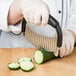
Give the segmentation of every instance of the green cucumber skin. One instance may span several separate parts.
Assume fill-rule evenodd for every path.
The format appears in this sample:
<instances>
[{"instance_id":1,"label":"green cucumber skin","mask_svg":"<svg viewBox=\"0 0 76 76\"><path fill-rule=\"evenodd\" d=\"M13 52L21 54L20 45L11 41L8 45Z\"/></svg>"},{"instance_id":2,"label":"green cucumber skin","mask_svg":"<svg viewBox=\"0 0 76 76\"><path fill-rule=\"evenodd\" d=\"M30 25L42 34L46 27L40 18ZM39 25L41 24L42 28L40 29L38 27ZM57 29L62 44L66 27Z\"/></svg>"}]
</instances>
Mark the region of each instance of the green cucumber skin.
<instances>
[{"instance_id":1,"label":"green cucumber skin","mask_svg":"<svg viewBox=\"0 0 76 76\"><path fill-rule=\"evenodd\" d=\"M43 61L40 63L38 63L35 61L37 64L41 64L48 61L59 57L54 56L53 52L47 51L43 48L41 48L37 50L34 52L39 51L41 51L43 55Z\"/></svg>"},{"instance_id":2,"label":"green cucumber skin","mask_svg":"<svg viewBox=\"0 0 76 76\"><path fill-rule=\"evenodd\" d=\"M29 72L33 70L35 67L33 67L33 68L29 70L25 70L21 68L21 70L25 72Z\"/></svg>"},{"instance_id":3,"label":"green cucumber skin","mask_svg":"<svg viewBox=\"0 0 76 76\"><path fill-rule=\"evenodd\" d=\"M44 49L40 49L43 54L43 58L44 56L43 61L43 62L47 62L45 61L51 60L56 58L58 57L54 56L53 52L47 51Z\"/></svg>"},{"instance_id":4,"label":"green cucumber skin","mask_svg":"<svg viewBox=\"0 0 76 76\"><path fill-rule=\"evenodd\" d=\"M11 70L19 70L20 68L21 67L17 68L13 68L7 67Z\"/></svg>"},{"instance_id":5,"label":"green cucumber skin","mask_svg":"<svg viewBox=\"0 0 76 76\"><path fill-rule=\"evenodd\" d=\"M20 65L18 68L13 68L9 67L10 66L8 65L12 63L7 63L9 64L7 65L9 69L12 70L19 70L20 69Z\"/></svg>"}]
</instances>

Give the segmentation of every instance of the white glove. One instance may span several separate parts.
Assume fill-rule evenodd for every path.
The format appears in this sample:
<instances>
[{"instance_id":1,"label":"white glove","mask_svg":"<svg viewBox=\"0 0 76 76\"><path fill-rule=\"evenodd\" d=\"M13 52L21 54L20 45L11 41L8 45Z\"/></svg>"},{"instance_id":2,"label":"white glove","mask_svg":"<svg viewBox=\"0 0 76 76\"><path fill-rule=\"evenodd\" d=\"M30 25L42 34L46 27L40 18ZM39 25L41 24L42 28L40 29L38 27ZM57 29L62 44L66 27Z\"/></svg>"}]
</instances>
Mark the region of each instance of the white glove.
<instances>
[{"instance_id":1,"label":"white glove","mask_svg":"<svg viewBox=\"0 0 76 76\"><path fill-rule=\"evenodd\" d=\"M49 9L46 3L45 3L41 0L23 0L21 5L22 13L27 22L32 23L36 25L42 25L40 24L45 25L48 23L49 14L49 12L50 14ZM42 20L41 18L42 16Z\"/></svg>"},{"instance_id":2,"label":"white glove","mask_svg":"<svg viewBox=\"0 0 76 76\"><path fill-rule=\"evenodd\" d=\"M60 51L56 51L55 50L54 55L57 56L59 55L61 57L62 57L66 56L72 53L74 47L75 41L75 39L71 31L67 30L63 32L63 39L62 48L61 46Z\"/></svg>"}]
</instances>

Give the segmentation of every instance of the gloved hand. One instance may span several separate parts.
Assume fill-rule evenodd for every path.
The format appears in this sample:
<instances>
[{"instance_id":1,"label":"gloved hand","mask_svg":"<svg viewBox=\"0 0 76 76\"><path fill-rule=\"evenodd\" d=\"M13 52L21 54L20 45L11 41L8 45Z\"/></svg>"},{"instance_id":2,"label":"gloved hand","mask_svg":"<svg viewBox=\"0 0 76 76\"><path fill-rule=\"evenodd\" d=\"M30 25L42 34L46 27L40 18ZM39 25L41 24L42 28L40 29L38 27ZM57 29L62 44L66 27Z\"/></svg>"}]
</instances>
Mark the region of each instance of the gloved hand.
<instances>
[{"instance_id":1,"label":"gloved hand","mask_svg":"<svg viewBox=\"0 0 76 76\"><path fill-rule=\"evenodd\" d=\"M49 14L50 12L48 7L46 3L45 3L41 0L23 0L21 4L22 13L27 22L32 23L36 25L42 25L40 24L45 25L48 23Z\"/></svg>"},{"instance_id":2,"label":"gloved hand","mask_svg":"<svg viewBox=\"0 0 76 76\"><path fill-rule=\"evenodd\" d=\"M56 56L60 55L58 56L63 57L68 55L72 53L74 47L75 41L75 37L73 33L71 31L67 30L63 32L63 39L62 48L61 46L60 51L55 51L54 54Z\"/></svg>"}]
</instances>

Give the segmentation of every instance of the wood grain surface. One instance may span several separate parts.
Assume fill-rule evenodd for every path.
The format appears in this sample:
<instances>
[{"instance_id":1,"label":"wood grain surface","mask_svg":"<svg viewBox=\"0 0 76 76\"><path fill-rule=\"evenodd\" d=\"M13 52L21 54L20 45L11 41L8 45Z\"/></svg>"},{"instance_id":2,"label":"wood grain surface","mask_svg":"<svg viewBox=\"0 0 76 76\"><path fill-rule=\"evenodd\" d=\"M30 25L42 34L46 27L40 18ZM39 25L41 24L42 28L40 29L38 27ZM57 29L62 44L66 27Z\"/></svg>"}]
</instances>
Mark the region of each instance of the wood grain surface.
<instances>
[{"instance_id":1,"label":"wood grain surface","mask_svg":"<svg viewBox=\"0 0 76 76\"><path fill-rule=\"evenodd\" d=\"M76 47L74 50L72 54L64 58L55 59L47 62L48 63L45 63L41 65L35 64L35 69L33 71L29 72L24 72L20 70L16 71L12 71L7 68L7 64L10 62L16 62L18 58L23 57L29 57L33 58L33 54L35 50L36 49L31 48L27 49L29 48L13 48L15 49L9 48L11 49L0 49L0 76L76 76Z\"/></svg>"}]
</instances>

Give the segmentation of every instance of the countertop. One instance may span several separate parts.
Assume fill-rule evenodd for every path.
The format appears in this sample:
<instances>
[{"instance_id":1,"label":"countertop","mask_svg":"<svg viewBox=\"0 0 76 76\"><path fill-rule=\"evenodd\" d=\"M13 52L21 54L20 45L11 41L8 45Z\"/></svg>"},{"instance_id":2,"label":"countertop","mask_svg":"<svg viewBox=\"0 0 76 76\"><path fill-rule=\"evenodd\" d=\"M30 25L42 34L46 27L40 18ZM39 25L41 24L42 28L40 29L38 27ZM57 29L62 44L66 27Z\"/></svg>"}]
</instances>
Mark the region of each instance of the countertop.
<instances>
[{"instance_id":1,"label":"countertop","mask_svg":"<svg viewBox=\"0 0 76 76\"><path fill-rule=\"evenodd\" d=\"M20 70L16 71L12 71L7 68L7 64L10 62L16 62L18 58L23 57L29 57L33 58L33 53L34 55L35 48L13 48L7 49L9 48L5 49L0 49L0 76L76 76L76 47L74 50L72 54L66 57L52 60L40 65L36 64L35 65L35 69L30 72L24 72Z\"/></svg>"}]
</instances>

